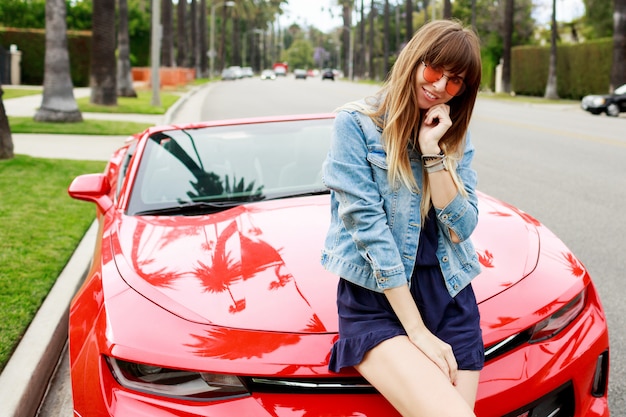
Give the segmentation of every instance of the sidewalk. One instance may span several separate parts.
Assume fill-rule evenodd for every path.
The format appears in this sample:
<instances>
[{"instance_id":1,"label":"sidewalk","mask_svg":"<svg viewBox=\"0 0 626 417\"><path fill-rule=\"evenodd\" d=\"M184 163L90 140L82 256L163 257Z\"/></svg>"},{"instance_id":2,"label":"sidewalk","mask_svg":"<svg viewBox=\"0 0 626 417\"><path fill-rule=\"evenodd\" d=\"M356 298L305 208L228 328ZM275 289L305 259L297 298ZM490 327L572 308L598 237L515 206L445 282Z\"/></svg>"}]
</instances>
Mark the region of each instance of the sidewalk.
<instances>
[{"instance_id":1,"label":"sidewalk","mask_svg":"<svg viewBox=\"0 0 626 417\"><path fill-rule=\"evenodd\" d=\"M95 221L85 235L37 313L18 346L0 376L0 417L34 417L48 390L55 372L59 372L61 380L67 372L67 365L65 348L67 340L69 304L89 268L98 225ZM37 157L94 160L107 161L114 150L124 142L127 136L100 136L29 134L12 134L15 154L25 154ZM163 115L138 115L94 113L82 113L85 119L146 121L153 124L176 124L199 120L199 111L204 95L196 93L208 90L208 84L192 90L181 98ZM8 115L32 117L41 103L42 95L35 95L3 100ZM61 402L54 411L48 411L47 415L71 417L72 413L71 392L60 398ZM90 94L89 88L76 88L74 92L75 98L84 97ZM61 383L67 385L69 381L66 377ZM64 385L63 390L69 392L69 387Z\"/></svg>"}]
</instances>

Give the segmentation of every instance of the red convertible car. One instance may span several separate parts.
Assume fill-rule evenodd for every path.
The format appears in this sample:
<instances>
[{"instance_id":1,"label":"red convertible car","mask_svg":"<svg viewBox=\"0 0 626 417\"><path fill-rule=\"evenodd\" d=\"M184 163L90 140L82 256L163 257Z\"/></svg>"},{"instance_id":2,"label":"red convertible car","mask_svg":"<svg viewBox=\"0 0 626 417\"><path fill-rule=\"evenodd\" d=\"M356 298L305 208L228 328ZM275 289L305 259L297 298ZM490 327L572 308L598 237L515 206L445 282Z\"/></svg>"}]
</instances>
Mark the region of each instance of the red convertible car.
<instances>
[{"instance_id":1,"label":"red convertible car","mask_svg":"<svg viewBox=\"0 0 626 417\"><path fill-rule=\"evenodd\" d=\"M129 416L374 417L398 415L385 400L353 369L336 375L327 369L330 349L338 334L335 299L337 278L320 267L320 253L329 220L329 195L321 180L321 166L328 149L334 115L311 115L224 121L152 128L131 138L113 154L104 172L78 176L69 187L71 197L96 203L99 228L92 267L71 305L69 339L74 416ZM473 238L484 271L473 282L480 309L487 364L481 374L475 413L480 417L608 417L609 342L605 316L595 286L581 261L549 230L529 214L485 194L479 194L480 221Z\"/></svg>"}]
</instances>

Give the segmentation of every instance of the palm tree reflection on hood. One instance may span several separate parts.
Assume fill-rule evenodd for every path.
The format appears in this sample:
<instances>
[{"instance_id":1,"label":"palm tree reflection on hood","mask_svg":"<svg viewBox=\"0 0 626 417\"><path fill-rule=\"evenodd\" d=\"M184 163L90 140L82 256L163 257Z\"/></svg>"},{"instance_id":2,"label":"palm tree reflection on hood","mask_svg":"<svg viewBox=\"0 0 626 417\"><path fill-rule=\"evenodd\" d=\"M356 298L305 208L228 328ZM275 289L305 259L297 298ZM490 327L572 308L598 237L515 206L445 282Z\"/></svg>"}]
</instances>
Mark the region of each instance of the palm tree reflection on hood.
<instances>
[{"instance_id":1,"label":"palm tree reflection on hood","mask_svg":"<svg viewBox=\"0 0 626 417\"><path fill-rule=\"evenodd\" d=\"M245 330L216 327L208 330L205 335L191 335L196 339L196 343L186 344L193 349L194 354L206 357L231 360L244 359L249 359L255 357L259 358L264 355L272 352L283 346L294 345L298 343L301 337L295 334L283 333L256 332L254 339L254 343L249 343L250 339L250 332Z\"/></svg>"}]
</instances>

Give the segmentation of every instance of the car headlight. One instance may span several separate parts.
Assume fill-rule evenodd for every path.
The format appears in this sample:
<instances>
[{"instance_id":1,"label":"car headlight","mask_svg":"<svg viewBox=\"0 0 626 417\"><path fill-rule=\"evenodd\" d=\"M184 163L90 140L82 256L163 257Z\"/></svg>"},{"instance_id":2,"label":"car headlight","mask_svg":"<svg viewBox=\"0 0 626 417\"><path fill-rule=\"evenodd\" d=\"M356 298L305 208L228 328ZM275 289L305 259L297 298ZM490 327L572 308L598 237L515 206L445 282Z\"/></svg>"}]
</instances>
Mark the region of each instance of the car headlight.
<instances>
[{"instance_id":1,"label":"car headlight","mask_svg":"<svg viewBox=\"0 0 626 417\"><path fill-rule=\"evenodd\" d=\"M592 104L595 106L601 106L605 104L606 100L605 98L601 97L594 97L592 101Z\"/></svg>"},{"instance_id":2,"label":"car headlight","mask_svg":"<svg viewBox=\"0 0 626 417\"><path fill-rule=\"evenodd\" d=\"M584 308L586 301L586 288L570 301L553 314L535 325L532 331L532 335L529 341L531 343L542 341L551 337L552 337L569 325L581 312Z\"/></svg>"},{"instance_id":3,"label":"car headlight","mask_svg":"<svg viewBox=\"0 0 626 417\"><path fill-rule=\"evenodd\" d=\"M249 392L238 377L230 375L206 373L172 369L121 360L111 357L105 357L113 375L120 385L130 389L155 395L200 401L216 400L249 395Z\"/></svg>"}]
</instances>

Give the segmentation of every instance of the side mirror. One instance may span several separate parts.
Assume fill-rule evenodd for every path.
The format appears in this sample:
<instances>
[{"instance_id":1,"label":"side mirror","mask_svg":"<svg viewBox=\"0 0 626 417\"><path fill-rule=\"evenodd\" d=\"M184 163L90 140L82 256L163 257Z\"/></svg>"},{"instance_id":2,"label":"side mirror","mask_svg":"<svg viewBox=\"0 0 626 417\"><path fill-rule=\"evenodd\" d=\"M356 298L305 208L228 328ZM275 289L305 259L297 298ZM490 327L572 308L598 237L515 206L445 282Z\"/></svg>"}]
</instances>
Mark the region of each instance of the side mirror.
<instances>
[{"instance_id":1,"label":"side mirror","mask_svg":"<svg viewBox=\"0 0 626 417\"><path fill-rule=\"evenodd\" d=\"M85 174L77 177L73 180L68 189L68 192L71 198L97 203L96 204L102 212L105 212L114 204L109 196L111 189L108 179L105 174Z\"/></svg>"}]
</instances>

